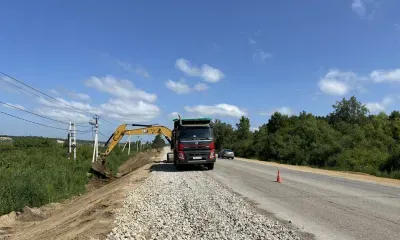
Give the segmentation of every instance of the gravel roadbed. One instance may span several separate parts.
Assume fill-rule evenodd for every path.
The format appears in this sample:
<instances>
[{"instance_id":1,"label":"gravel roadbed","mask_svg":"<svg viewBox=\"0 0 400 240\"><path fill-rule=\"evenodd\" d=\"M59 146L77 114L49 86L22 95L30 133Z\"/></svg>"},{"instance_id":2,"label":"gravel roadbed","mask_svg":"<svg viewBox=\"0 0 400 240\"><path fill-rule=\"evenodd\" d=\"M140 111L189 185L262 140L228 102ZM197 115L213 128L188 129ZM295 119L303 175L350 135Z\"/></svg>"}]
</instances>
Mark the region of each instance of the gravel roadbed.
<instances>
[{"instance_id":1,"label":"gravel roadbed","mask_svg":"<svg viewBox=\"0 0 400 240\"><path fill-rule=\"evenodd\" d=\"M220 184L202 171L175 171L174 165L166 164L157 166L147 179L140 186L129 193L124 203L124 207L117 213L116 226L106 239L301 239L294 231L273 220L268 219L265 215L260 214L255 208L244 199Z\"/></svg>"}]
</instances>

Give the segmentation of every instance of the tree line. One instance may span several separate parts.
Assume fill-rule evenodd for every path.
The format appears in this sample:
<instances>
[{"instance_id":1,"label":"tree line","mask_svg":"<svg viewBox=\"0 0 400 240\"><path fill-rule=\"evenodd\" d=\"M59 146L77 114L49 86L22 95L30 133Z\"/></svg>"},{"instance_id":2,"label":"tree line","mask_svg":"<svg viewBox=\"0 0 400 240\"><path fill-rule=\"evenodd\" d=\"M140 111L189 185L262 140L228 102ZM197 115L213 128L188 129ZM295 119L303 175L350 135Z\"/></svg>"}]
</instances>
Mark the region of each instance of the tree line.
<instances>
[{"instance_id":1,"label":"tree line","mask_svg":"<svg viewBox=\"0 0 400 240\"><path fill-rule=\"evenodd\" d=\"M400 178L400 111L393 111L388 115L382 112L377 115L372 115L365 105L358 101L354 95L348 99L344 98L333 105L333 111L326 116L315 116L304 111L297 115L290 116L275 112L268 121L253 132L250 129L250 119L243 116L235 127L218 119L214 120L213 127L216 149L228 148L232 149L236 156L296 165L301 165L340 170L362 172L378 176Z\"/></svg>"}]
</instances>

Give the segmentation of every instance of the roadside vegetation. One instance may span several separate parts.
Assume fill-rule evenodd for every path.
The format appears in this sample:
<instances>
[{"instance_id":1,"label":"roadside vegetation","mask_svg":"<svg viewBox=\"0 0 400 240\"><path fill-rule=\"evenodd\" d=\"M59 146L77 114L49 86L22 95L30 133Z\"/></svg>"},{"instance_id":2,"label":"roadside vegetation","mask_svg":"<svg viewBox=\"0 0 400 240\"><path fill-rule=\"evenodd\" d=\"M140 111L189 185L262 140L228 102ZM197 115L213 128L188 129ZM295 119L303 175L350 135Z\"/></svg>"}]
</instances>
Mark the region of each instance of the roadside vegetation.
<instances>
[{"instance_id":1,"label":"roadside vegetation","mask_svg":"<svg viewBox=\"0 0 400 240\"><path fill-rule=\"evenodd\" d=\"M64 145L57 143L54 139L38 137L12 137L13 141L0 141L0 215L8 213L12 211L20 211L24 206L35 207L68 198L74 195L82 193L86 191L86 185L92 176L89 172L91 165L93 147L88 144L78 144L77 149L77 160L67 159L67 152L68 148ZM136 145L132 142L130 156L127 155L127 149L122 153L121 151L122 147L116 147L114 151L110 154L108 164L110 164L112 169L116 169L130 157L136 153ZM143 145L142 150L146 150L152 147L150 143Z\"/></svg>"},{"instance_id":2,"label":"roadside vegetation","mask_svg":"<svg viewBox=\"0 0 400 240\"><path fill-rule=\"evenodd\" d=\"M242 117L235 127L217 119L214 124L214 132L216 139L216 149L229 148L234 150L236 156L295 165L300 165L346 171L361 172L377 176L388 177L400 179L400 111L393 111L389 115L382 113L375 115L371 115L366 107L353 96L349 99L344 98L333 105L333 111L326 116L315 116L310 113L302 112L298 115L294 116L283 115L277 112L272 115L268 122L261 126L254 132L250 131L250 118Z\"/></svg>"}]
</instances>

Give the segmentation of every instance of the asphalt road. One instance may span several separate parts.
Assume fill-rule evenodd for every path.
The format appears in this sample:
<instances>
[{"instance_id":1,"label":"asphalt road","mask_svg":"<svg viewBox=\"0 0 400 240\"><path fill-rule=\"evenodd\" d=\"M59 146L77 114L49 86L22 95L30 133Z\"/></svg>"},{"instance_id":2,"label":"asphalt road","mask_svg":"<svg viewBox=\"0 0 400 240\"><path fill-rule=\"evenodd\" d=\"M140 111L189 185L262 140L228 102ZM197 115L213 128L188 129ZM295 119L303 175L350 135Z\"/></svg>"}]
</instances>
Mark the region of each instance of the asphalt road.
<instances>
[{"instance_id":1,"label":"asphalt road","mask_svg":"<svg viewBox=\"0 0 400 240\"><path fill-rule=\"evenodd\" d=\"M268 166L263 164L248 162L237 160L218 159L214 171L207 171L207 174L221 182L243 196L255 202L258 207L274 214L281 219L290 221L302 230L314 234L317 239L400 239L400 188L386 186L378 184L352 180L318 174L279 168L284 183L276 183L277 167Z\"/></svg>"}]
</instances>

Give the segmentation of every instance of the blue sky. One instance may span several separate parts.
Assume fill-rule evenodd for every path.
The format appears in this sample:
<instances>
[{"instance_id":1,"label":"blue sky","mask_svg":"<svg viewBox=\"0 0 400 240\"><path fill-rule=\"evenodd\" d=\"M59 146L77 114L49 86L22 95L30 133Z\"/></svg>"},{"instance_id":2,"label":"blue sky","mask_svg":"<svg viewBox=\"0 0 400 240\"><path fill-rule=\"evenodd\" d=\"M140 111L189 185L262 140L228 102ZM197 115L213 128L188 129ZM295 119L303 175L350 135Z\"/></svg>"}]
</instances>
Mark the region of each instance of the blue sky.
<instances>
[{"instance_id":1,"label":"blue sky","mask_svg":"<svg viewBox=\"0 0 400 240\"><path fill-rule=\"evenodd\" d=\"M171 126L171 114L177 112L186 117L209 116L235 124L241 115L249 116L253 128L267 122L271 113L278 111L288 114L296 114L303 110L319 115L327 114L336 100L354 95L369 107L373 113L398 109L400 98L400 2L395 0L275 1L72 1L65 2L43 1L15 1L0 2L0 65L2 71L67 103L90 112L99 114L117 125L122 122L133 123L156 123ZM24 93L0 80L0 100L49 117L80 122L88 121L90 117L78 113L72 109L67 109L54 102ZM23 135L39 135L65 137L66 132L28 124L1 114L0 134ZM1 111L54 126L65 127L61 124L41 119L14 109L0 106ZM108 136L115 127L102 122L101 131ZM80 137L90 139L91 133Z\"/></svg>"}]
</instances>

